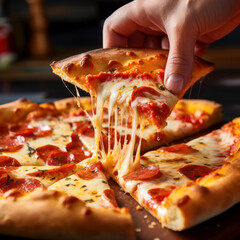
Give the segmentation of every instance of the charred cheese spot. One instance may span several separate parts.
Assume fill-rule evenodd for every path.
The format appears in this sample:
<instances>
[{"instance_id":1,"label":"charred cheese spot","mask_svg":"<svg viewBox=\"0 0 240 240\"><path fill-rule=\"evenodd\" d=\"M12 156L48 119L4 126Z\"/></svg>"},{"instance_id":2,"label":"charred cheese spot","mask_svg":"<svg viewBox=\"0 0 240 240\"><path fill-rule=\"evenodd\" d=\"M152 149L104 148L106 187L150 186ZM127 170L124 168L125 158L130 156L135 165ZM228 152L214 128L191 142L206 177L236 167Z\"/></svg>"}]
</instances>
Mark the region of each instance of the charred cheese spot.
<instances>
[{"instance_id":1,"label":"charred cheese spot","mask_svg":"<svg viewBox=\"0 0 240 240\"><path fill-rule=\"evenodd\" d=\"M76 197L72 196L63 196L65 197L61 197L59 200L62 205L69 209L71 209L75 204L79 204L83 205L84 204L81 200Z\"/></svg>"},{"instance_id":2,"label":"charred cheese spot","mask_svg":"<svg viewBox=\"0 0 240 240\"><path fill-rule=\"evenodd\" d=\"M129 52L126 52L126 56L130 57L131 58L135 58L136 56L137 55L133 52L131 51L127 51Z\"/></svg>"},{"instance_id":3,"label":"charred cheese spot","mask_svg":"<svg viewBox=\"0 0 240 240\"><path fill-rule=\"evenodd\" d=\"M92 57L88 54L86 55L81 59L79 64L80 64L81 67L86 68L93 68L94 66L92 62Z\"/></svg>"},{"instance_id":4,"label":"charred cheese spot","mask_svg":"<svg viewBox=\"0 0 240 240\"><path fill-rule=\"evenodd\" d=\"M185 195L173 203L175 204L179 207L180 207L186 204L190 199L191 198L187 195Z\"/></svg>"},{"instance_id":5,"label":"charred cheese spot","mask_svg":"<svg viewBox=\"0 0 240 240\"><path fill-rule=\"evenodd\" d=\"M9 190L3 194L3 197L14 201L19 197L23 195L23 192L22 192L17 189L11 189Z\"/></svg>"},{"instance_id":6,"label":"charred cheese spot","mask_svg":"<svg viewBox=\"0 0 240 240\"><path fill-rule=\"evenodd\" d=\"M70 74L73 70L74 68L74 64L72 63L68 63L64 65L63 66L63 70L66 72Z\"/></svg>"},{"instance_id":7,"label":"charred cheese spot","mask_svg":"<svg viewBox=\"0 0 240 240\"><path fill-rule=\"evenodd\" d=\"M114 60L110 60L108 63L109 70L110 69L117 69L122 67L122 64L119 62Z\"/></svg>"}]
</instances>

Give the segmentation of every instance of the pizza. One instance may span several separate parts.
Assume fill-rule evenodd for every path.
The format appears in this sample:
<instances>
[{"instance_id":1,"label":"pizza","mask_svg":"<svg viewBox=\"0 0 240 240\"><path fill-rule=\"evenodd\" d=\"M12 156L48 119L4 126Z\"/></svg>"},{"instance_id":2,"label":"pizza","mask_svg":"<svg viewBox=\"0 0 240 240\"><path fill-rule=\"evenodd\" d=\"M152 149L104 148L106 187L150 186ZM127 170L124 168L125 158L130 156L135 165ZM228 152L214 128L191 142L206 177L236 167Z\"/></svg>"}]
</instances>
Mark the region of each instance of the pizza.
<instances>
[{"instance_id":1,"label":"pizza","mask_svg":"<svg viewBox=\"0 0 240 240\"><path fill-rule=\"evenodd\" d=\"M236 119L217 130L189 141L173 144L173 142L195 134L219 122L222 116L220 104L204 100L179 100L187 89L177 96L163 87L163 76L168 52L158 50L126 49L111 49L95 51L52 64L54 71L66 80L88 91L94 98L80 98L76 87L77 95L75 99L71 98L50 103L36 104L24 99L0 106L0 234L33 238L52 239L135 239L133 223L129 210L125 206L119 207L115 195L108 182L109 178L115 180L124 191L131 194L140 204L161 222L163 226L176 231L180 231L195 225L224 211L239 201L239 170L240 118ZM192 78L188 87L213 69L213 65L196 58Z\"/></svg>"},{"instance_id":2,"label":"pizza","mask_svg":"<svg viewBox=\"0 0 240 240\"><path fill-rule=\"evenodd\" d=\"M142 206L152 214L166 227L176 231L180 231L193 226L214 216L224 211L240 201L240 154L239 150L240 146L240 118L237 118L226 124L221 128L187 142L160 148L154 151L150 151L141 156L141 167L138 169L120 178L115 175L112 176L126 192L130 193L138 202Z\"/></svg>"},{"instance_id":3,"label":"pizza","mask_svg":"<svg viewBox=\"0 0 240 240\"><path fill-rule=\"evenodd\" d=\"M36 104L24 99L0 106L0 146L1 150L0 161L0 233L15 236L46 239L131 239L135 238L133 224L129 210L125 207L119 207L115 199L115 195L108 182L111 173L105 168L101 159L95 159L91 158L93 151L92 146L83 141L85 135L91 136L93 127L88 125L89 121L88 115L92 114L95 110L95 104L92 105L90 98L82 98L78 100L83 108L79 108L75 99L71 98L50 103ZM177 121L173 125L169 124L167 132L176 131L175 125L178 124L182 131L174 134L165 142L169 142L180 138L197 132L214 124L221 119L221 105L210 101L192 100L180 100L167 121ZM150 145L156 130L152 130L142 143L143 148L150 149ZM164 143L156 140L155 147L159 146Z\"/></svg>"},{"instance_id":4,"label":"pizza","mask_svg":"<svg viewBox=\"0 0 240 240\"><path fill-rule=\"evenodd\" d=\"M154 151L147 152L140 157L140 153L151 149L144 141L144 132L151 140L152 131L147 132L147 128L155 127L154 133L159 135L159 145L168 143L174 139L188 134L183 125L189 122L191 126L202 124L202 118L204 119L199 106L193 102L186 105L182 102L173 110L177 102L184 94L186 90L200 78L204 76L213 69L213 65L196 58L194 62L193 75L189 84L180 95L175 95L167 90L163 85L164 73L167 57L167 52L157 50L135 49L108 49L89 52L51 64L53 71L63 79L90 93L96 107L89 116L92 126L92 130L88 127L76 126L76 130L80 135L84 135L85 129L94 139L94 147L88 149L93 149L92 159L100 159L110 175L125 191L129 193L145 208L151 213L165 226L176 231L184 230L216 215L230 207L240 200L239 190L239 162L238 158L239 138L239 118L211 133L186 143L164 147ZM157 146L154 141L152 148ZM172 121L177 124L171 126ZM225 193L231 192L230 196Z\"/></svg>"},{"instance_id":5,"label":"pizza","mask_svg":"<svg viewBox=\"0 0 240 240\"><path fill-rule=\"evenodd\" d=\"M105 161L105 167L111 161L106 159L118 159L118 173L122 176L140 167L140 158L142 135L146 125L150 124L155 126L159 129L166 125L166 119L170 114L178 99L182 97L187 89L199 79L213 70L213 65L198 58L194 59L193 73L190 81L183 91L179 94L173 94L164 87L164 70L166 65L168 53L167 51L151 49L141 49L115 48L111 49L100 49L82 54L57 62L51 64L53 71L63 79L88 92L92 97L96 96L96 112L91 118L95 131L95 138L94 155L96 159L99 154ZM104 149L104 144L102 140L102 132L104 112L107 105L108 130L107 134L108 142L108 148ZM130 138L125 137L122 142L117 138L116 126L119 125L126 129L129 122L131 123L131 129ZM114 141L114 148L110 150L111 140L111 126L115 126ZM141 135L139 139L135 136L138 130ZM138 142L137 150L135 148L136 142ZM127 133L123 135L127 136Z\"/></svg>"},{"instance_id":6,"label":"pizza","mask_svg":"<svg viewBox=\"0 0 240 240\"><path fill-rule=\"evenodd\" d=\"M0 146L1 150L0 161L0 233L9 235L45 239L91 239L134 239L133 223L128 209L118 207L113 190L108 186L108 175L100 161L89 161L92 154L83 144L68 122L63 120L66 113L62 110L60 104L36 104L24 99L0 106Z\"/></svg>"}]
</instances>

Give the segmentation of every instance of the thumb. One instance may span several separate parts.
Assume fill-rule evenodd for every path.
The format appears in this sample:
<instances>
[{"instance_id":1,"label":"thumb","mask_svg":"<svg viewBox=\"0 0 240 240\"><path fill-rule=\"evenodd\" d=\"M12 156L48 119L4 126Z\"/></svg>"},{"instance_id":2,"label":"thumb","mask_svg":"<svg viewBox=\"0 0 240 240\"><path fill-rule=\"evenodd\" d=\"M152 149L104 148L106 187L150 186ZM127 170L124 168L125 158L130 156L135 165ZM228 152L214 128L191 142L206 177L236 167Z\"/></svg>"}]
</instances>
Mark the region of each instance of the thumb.
<instances>
[{"instance_id":1,"label":"thumb","mask_svg":"<svg viewBox=\"0 0 240 240\"><path fill-rule=\"evenodd\" d=\"M196 40L194 37L188 38L189 34L183 32L175 31L168 35L169 37L170 49L166 67L165 74L165 87L170 91L176 94L180 94L184 89L190 80L192 73L194 57L194 48Z\"/></svg>"}]
</instances>

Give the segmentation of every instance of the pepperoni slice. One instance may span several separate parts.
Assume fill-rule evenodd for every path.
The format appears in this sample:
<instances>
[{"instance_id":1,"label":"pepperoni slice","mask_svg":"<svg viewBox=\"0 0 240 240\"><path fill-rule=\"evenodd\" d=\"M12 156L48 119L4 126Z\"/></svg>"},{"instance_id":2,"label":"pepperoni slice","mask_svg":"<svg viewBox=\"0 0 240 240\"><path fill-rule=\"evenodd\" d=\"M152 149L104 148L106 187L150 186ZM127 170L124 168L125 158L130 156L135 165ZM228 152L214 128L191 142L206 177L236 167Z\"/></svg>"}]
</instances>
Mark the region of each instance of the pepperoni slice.
<instances>
[{"instance_id":1,"label":"pepperoni slice","mask_svg":"<svg viewBox=\"0 0 240 240\"><path fill-rule=\"evenodd\" d=\"M4 136L9 134L9 130L7 125L3 124L0 124L0 136Z\"/></svg>"},{"instance_id":2,"label":"pepperoni slice","mask_svg":"<svg viewBox=\"0 0 240 240\"><path fill-rule=\"evenodd\" d=\"M125 181L134 180L149 180L155 178L160 177L162 174L159 169L159 166L155 165L150 165L138 169L124 176L123 178Z\"/></svg>"},{"instance_id":3,"label":"pepperoni slice","mask_svg":"<svg viewBox=\"0 0 240 240\"><path fill-rule=\"evenodd\" d=\"M26 137L42 137L50 135L52 133L52 129L47 125L41 125L33 127L34 126L26 125L15 125L11 126L10 130L16 134L16 135L20 135Z\"/></svg>"},{"instance_id":4,"label":"pepperoni slice","mask_svg":"<svg viewBox=\"0 0 240 240\"><path fill-rule=\"evenodd\" d=\"M144 86L142 86L137 88L132 92L131 100L132 102L138 97L150 99L154 99L153 96L155 96L159 97L160 95L161 94L154 89L150 87Z\"/></svg>"},{"instance_id":5,"label":"pepperoni slice","mask_svg":"<svg viewBox=\"0 0 240 240\"><path fill-rule=\"evenodd\" d=\"M22 136L4 136L0 138L0 148L2 151L9 152L14 152L20 149L24 146L25 140L26 139Z\"/></svg>"},{"instance_id":6,"label":"pepperoni slice","mask_svg":"<svg viewBox=\"0 0 240 240\"><path fill-rule=\"evenodd\" d=\"M111 73L101 72L100 74L96 75L88 75L86 78L86 80L91 84L95 84L92 82L103 82L110 81L113 79L119 78L124 79L134 79L138 78L143 79L151 79L155 80L155 75L145 72L143 73L140 72L136 69L135 71L131 71L121 72ZM157 74L160 75L161 77L161 74Z\"/></svg>"},{"instance_id":7,"label":"pepperoni slice","mask_svg":"<svg viewBox=\"0 0 240 240\"><path fill-rule=\"evenodd\" d=\"M49 144L41 147L38 147L36 150L36 152L39 158L40 158L44 161L46 162L48 158L52 153L57 152L61 152L61 149L59 147L52 145Z\"/></svg>"},{"instance_id":8,"label":"pepperoni slice","mask_svg":"<svg viewBox=\"0 0 240 240\"><path fill-rule=\"evenodd\" d=\"M0 156L0 167L13 166L18 167L22 165L14 158L7 156Z\"/></svg>"},{"instance_id":9,"label":"pepperoni slice","mask_svg":"<svg viewBox=\"0 0 240 240\"><path fill-rule=\"evenodd\" d=\"M33 137L43 137L48 136L52 134L52 130L50 126L46 125L40 125L36 127L34 127L34 130Z\"/></svg>"},{"instance_id":10,"label":"pepperoni slice","mask_svg":"<svg viewBox=\"0 0 240 240\"><path fill-rule=\"evenodd\" d=\"M164 188L155 188L148 190L147 194L148 195L144 196L144 200L143 202L148 208L153 209L157 208L159 205L164 199L165 198L170 195L170 193L176 188L173 186L167 186Z\"/></svg>"},{"instance_id":11,"label":"pepperoni slice","mask_svg":"<svg viewBox=\"0 0 240 240\"><path fill-rule=\"evenodd\" d=\"M101 163L102 162L98 162L91 164L83 168L78 171L77 172L76 174L81 178L85 180L89 180L93 179L97 177L99 172L103 172L105 171Z\"/></svg>"},{"instance_id":12,"label":"pepperoni slice","mask_svg":"<svg viewBox=\"0 0 240 240\"><path fill-rule=\"evenodd\" d=\"M178 144L167 147L162 147L157 151L164 152L172 152L177 153L188 154L193 153L199 151L195 149L188 145L184 143L180 143L182 144Z\"/></svg>"},{"instance_id":13,"label":"pepperoni slice","mask_svg":"<svg viewBox=\"0 0 240 240\"><path fill-rule=\"evenodd\" d=\"M85 148L77 135L73 133L71 136L71 142L66 145L66 147L67 151L73 154L75 158L75 162L79 162L83 160L92 156L92 153L91 153L85 149Z\"/></svg>"},{"instance_id":14,"label":"pepperoni slice","mask_svg":"<svg viewBox=\"0 0 240 240\"><path fill-rule=\"evenodd\" d=\"M73 154L68 152L60 151L58 152L54 152L50 154L46 161L46 165L53 166L60 166L65 164L74 162L75 160L75 158Z\"/></svg>"},{"instance_id":15,"label":"pepperoni slice","mask_svg":"<svg viewBox=\"0 0 240 240\"><path fill-rule=\"evenodd\" d=\"M8 171L3 168L1 169L0 170L0 179L3 175L7 175Z\"/></svg>"},{"instance_id":16,"label":"pepperoni slice","mask_svg":"<svg viewBox=\"0 0 240 240\"><path fill-rule=\"evenodd\" d=\"M178 171L185 176L191 180L195 181L197 179L204 176L209 174L212 170L208 167L199 165L193 165L189 164L179 169Z\"/></svg>"},{"instance_id":17,"label":"pepperoni slice","mask_svg":"<svg viewBox=\"0 0 240 240\"><path fill-rule=\"evenodd\" d=\"M34 177L51 176L55 176L55 175L63 177L67 176L71 171L73 174L75 167L76 169L76 164L72 163L68 164L66 164L56 168L48 170L39 170L35 172L28 173L27 175ZM39 168L41 168L40 166Z\"/></svg>"},{"instance_id":18,"label":"pepperoni slice","mask_svg":"<svg viewBox=\"0 0 240 240\"><path fill-rule=\"evenodd\" d=\"M150 123L152 123L158 127L161 127L170 113L170 109L168 105L163 102L159 101L155 101L160 97L161 94L154 89L150 87L143 86L135 89L132 94L131 101L131 106L134 107L136 106L139 113L145 116L145 118L149 120Z\"/></svg>"},{"instance_id":19,"label":"pepperoni slice","mask_svg":"<svg viewBox=\"0 0 240 240\"><path fill-rule=\"evenodd\" d=\"M94 135L94 129L90 121L83 121L79 122L74 122L73 125L76 129L76 132L79 134L90 137L92 137L93 139Z\"/></svg>"},{"instance_id":20,"label":"pepperoni slice","mask_svg":"<svg viewBox=\"0 0 240 240\"><path fill-rule=\"evenodd\" d=\"M24 179L12 179L8 174L8 176L1 179L0 182L0 193L4 193L11 189L17 189L23 192L31 192L36 188L44 188L44 186L39 180L30 178Z\"/></svg>"},{"instance_id":21,"label":"pepperoni slice","mask_svg":"<svg viewBox=\"0 0 240 240\"><path fill-rule=\"evenodd\" d=\"M111 189L106 189L103 191L102 198L104 202L104 206L107 207L111 207L116 208L118 207L115 197L114 191Z\"/></svg>"}]
</instances>

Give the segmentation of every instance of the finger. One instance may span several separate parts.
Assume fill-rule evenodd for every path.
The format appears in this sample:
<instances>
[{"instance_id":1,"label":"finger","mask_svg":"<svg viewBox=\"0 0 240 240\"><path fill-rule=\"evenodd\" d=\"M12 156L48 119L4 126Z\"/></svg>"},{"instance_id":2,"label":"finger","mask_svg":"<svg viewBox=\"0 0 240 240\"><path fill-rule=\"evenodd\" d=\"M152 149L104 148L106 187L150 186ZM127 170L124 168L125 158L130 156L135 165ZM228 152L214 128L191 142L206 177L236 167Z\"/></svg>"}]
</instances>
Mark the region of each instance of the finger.
<instances>
[{"instance_id":1,"label":"finger","mask_svg":"<svg viewBox=\"0 0 240 240\"><path fill-rule=\"evenodd\" d=\"M104 48L111 47L127 47L127 36L131 35L133 33L137 30L137 24L131 19L132 3L130 3L125 5L117 10L108 18L106 20L104 24L103 31L103 46Z\"/></svg>"},{"instance_id":2,"label":"finger","mask_svg":"<svg viewBox=\"0 0 240 240\"><path fill-rule=\"evenodd\" d=\"M137 48L143 47L145 40L145 34L142 33L138 31L135 32L129 36L128 37L127 39L128 43L128 47L132 47Z\"/></svg>"},{"instance_id":3,"label":"finger","mask_svg":"<svg viewBox=\"0 0 240 240\"><path fill-rule=\"evenodd\" d=\"M165 74L165 85L167 89L176 94L182 93L180 92L184 90L191 77L193 65L194 53L194 49L196 38L191 35L194 35L190 32L182 30L179 30L179 28L171 28L170 34L168 35L170 44L170 49L166 67Z\"/></svg>"},{"instance_id":4,"label":"finger","mask_svg":"<svg viewBox=\"0 0 240 240\"><path fill-rule=\"evenodd\" d=\"M149 48L161 48L161 37L153 36L147 36L144 43L144 47Z\"/></svg>"},{"instance_id":5,"label":"finger","mask_svg":"<svg viewBox=\"0 0 240 240\"><path fill-rule=\"evenodd\" d=\"M161 48L165 50L169 50L170 46L169 41L167 35L164 35L162 38L161 44Z\"/></svg>"}]
</instances>

